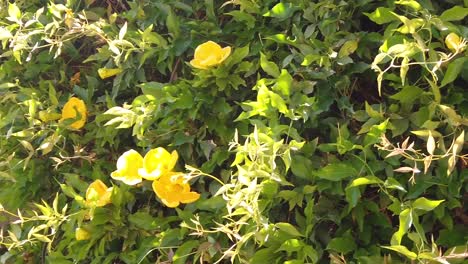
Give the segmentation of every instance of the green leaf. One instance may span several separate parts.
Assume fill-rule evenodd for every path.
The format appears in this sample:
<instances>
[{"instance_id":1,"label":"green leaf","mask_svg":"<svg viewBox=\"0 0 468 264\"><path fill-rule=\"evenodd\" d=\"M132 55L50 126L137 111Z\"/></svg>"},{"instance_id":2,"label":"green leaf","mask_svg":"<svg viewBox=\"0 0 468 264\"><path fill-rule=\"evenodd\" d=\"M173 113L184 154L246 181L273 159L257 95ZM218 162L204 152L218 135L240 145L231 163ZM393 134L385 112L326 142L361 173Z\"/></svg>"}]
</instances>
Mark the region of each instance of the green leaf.
<instances>
[{"instance_id":1,"label":"green leaf","mask_svg":"<svg viewBox=\"0 0 468 264\"><path fill-rule=\"evenodd\" d=\"M465 62L466 62L468 58L466 57L460 57L451 62L448 66L447 71L446 71L440 87L442 87L450 83L451 83L457 78L461 71Z\"/></svg>"},{"instance_id":2,"label":"green leaf","mask_svg":"<svg viewBox=\"0 0 468 264\"><path fill-rule=\"evenodd\" d=\"M13 36L9 30L3 27L0 27L0 41L8 40L9 39L13 37Z\"/></svg>"},{"instance_id":3,"label":"green leaf","mask_svg":"<svg viewBox=\"0 0 468 264\"><path fill-rule=\"evenodd\" d=\"M354 177L358 175L357 171L352 166L345 163L333 163L326 166L315 172L314 173L317 177L328 180L333 181L339 181L346 178Z\"/></svg>"},{"instance_id":4,"label":"green leaf","mask_svg":"<svg viewBox=\"0 0 468 264\"><path fill-rule=\"evenodd\" d=\"M400 44L396 44L390 47L389 48L387 52L389 55L393 55L393 56L402 58L406 57L410 57L421 51L420 47L419 46L416 42L407 42L409 43Z\"/></svg>"},{"instance_id":5,"label":"green leaf","mask_svg":"<svg viewBox=\"0 0 468 264\"><path fill-rule=\"evenodd\" d=\"M123 40L124 37L127 31L127 23L126 21L120 30L119 33L119 40Z\"/></svg>"},{"instance_id":6,"label":"green leaf","mask_svg":"<svg viewBox=\"0 0 468 264\"><path fill-rule=\"evenodd\" d=\"M363 185L378 184L383 184L384 182L380 179L374 176L368 176L364 177L361 177L354 180L351 183L347 188L359 186Z\"/></svg>"},{"instance_id":7,"label":"green leaf","mask_svg":"<svg viewBox=\"0 0 468 264\"><path fill-rule=\"evenodd\" d=\"M293 79L291 75L289 74L287 70L283 69L282 68L280 76L277 79L276 83L273 87L274 90L277 91L281 92L282 95L286 97L289 97L291 92L291 86Z\"/></svg>"},{"instance_id":8,"label":"green leaf","mask_svg":"<svg viewBox=\"0 0 468 264\"><path fill-rule=\"evenodd\" d=\"M361 192L359 188L353 187L351 188L346 188L345 193L346 200L349 204L348 211L349 211L357 205L359 200L361 197Z\"/></svg>"},{"instance_id":9,"label":"green leaf","mask_svg":"<svg viewBox=\"0 0 468 264\"><path fill-rule=\"evenodd\" d=\"M416 130L414 131L409 131L413 134L422 137L429 137L429 135L431 135L438 138L442 137L442 134L434 130Z\"/></svg>"},{"instance_id":10,"label":"green leaf","mask_svg":"<svg viewBox=\"0 0 468 264\"><path fill-rule=\"evenodd\" d=\"M380 25L384 24L397 20L397 18L392 12L393 10L389 8L383 7L378 7L374 12L370 13L364 13L365 15L369 17L369 19L376 23Z\"/></svg>"},{"instance_id":11,"label":"green leaf","mask_svg":"<svg viewBox=\"0 0 468 264\"><path fill-rule=\"evenodd\" d=\"M279 95L271 91L269 93L271 105L275 108L279 110L278 111L284 114L287 114L288 110L288 108L283 98Z\"/></svg>"},{"instance_id":12,"label":"green leaf","mask_svg":"<svg viewBox=\"0 0 468 264\"><path fill-rule=\"evenodd\" d=\"M292 155L291 170L295 176L305 179L310 178L311 174L311 171L313 167L312 162L311 160L301 155L294 155L293 157Z\"/></svg>"},{"instance_id":13,"label":"green leaf","mask_svg":"<svg viewBox=\"0 0 468 264\"><path fill-rule=\"evenodd\" d=\"M294 226L289 223L283 222L278 222L280 223L276 223L275 226L276 227L280 230L292 236L296 237L300 237L305 236L299 232Z\"/></svg>"},{"instance_id":14,"label":"green leaf","mask_svg":"<svg viewBox=\"0 0 468 264\"><path fill-rule=\"evenodd\" d=\"M147 82L149 83L144 83L137 86L141 87L142 91L144 95L150 95L154 97L155 98L161 98L163 95L163 89L165 85L166 84L155 82Z\"/></svg>"},{"instance_id":15,"label":"green leaf","mask_svg":"<svg viewBox=\"0 0 468 264\"><path fill-rule=\"evenodd\" d=\"M468 124L466 121L466 120L456 113L456 111L449 107L444 105L439 105L439 108L441 108L442 112L447 116L450 122L456 126L460 125L460 123L464 125L468 125ZM440 132L435 131L432 131L433 135L439 137L443 136L439 133Z\"/></svg>"},{"instance_id":16,"label":"green leaf","mask_svg":"<svg viewBox=\"0 0 468 264\"><path fill-rule=\"evenodd\" d=\"M422 197L420 198L419 198L412 203L412 207L416 209L418 209L426 211L430 211L437 207L440 204L446 200L434 200L432 201L423 197Z\"/></svg>"},{"instance_id":17,"label":"green leaf","mask_svg":"<svg viewBox=\"0 0 468 264\"><path fill-rule=\"evenodd\" d=\"M438 105L441 101L441 95L439 86L434 82L429 79L430 78L425 77L426 80L429 84L431 88L432 92L434 96L434 100Z\"/></svg>"},{"instance_id":18,"label":"green leaf","mask_svg":"<svg viewBox=\"0 0 468 264\"><path fill-rule=\"evenodd\" d=\"M247 45L243 47L236 48L230 57L230 63L232 64L236 64L242 61L249 53L249 46Z\"/></svg>"},{"instance_id":19,"label":"green leaf","mask_svg":"<svg viewBox=\"0 0 468 264\"><path fill-rule=\"evenodd\" d=\"M20 23L21 13L20 9L19 9L15 3L9 3L8 8L8 14L11 21L15 22Z\"/></svg>"},{"instance_id":20,"label":"green leaf","mask_svg":"<svg viewBox=\"0 0 468 264\"><path fill-rule=\"evenodd\" d=\"M276 253L275 252L275 248L269 247L270 248L266 248L260 249L255 251L255 253L251 259L250 258L249 263L274 263L277 258L278 258L278 254Z\"/></svg>"},{"instance_id":21,"label":"green leaf","mask_svg":"<svg viewBox=\"0 0 468 264\"><path fill-rule=\"evenodd\" d=\"M365 110L369 117L379 119L383 119L383 115L380 111L374 110L374 109L371 105L370 106L366 100L365 105Z\"/></svg>"},{"instance_id":22,"label":"green leaf","mask_svg":"<svg viewBox=\"0 0 468 264\"><path fill-rule=\"evenodd\" d=\"M395 251L411 259L411 260L415 260L417 258L417 254L409 250L404 246L400 245L394 245L392 246L382 246L382 247L390 250Z\"/></svg>"},{"instance_id":23,"label":"green leaf","mask_svg":"<svg viewBox=\"0 0 468 264\"><path fill-rule=\"evenodd\" d=\"M12 88L17 86L17 84L13 83L4 83L0 84L0 89L7 89Z\"/></svg>"},{"instance_id":24,"label":"green leaf","mask_svg":"<svg viewBox=\"0 0 468 264\"><path fill-rule=\"evenodd\" d=\"M265 39L273 40L274 41L278 43L285 44L289 45L296 46L296 40L295 38L291 38L287 36L284 34L276 34L274 35L265 37Z\"/></svg>"},{"instance_id":25,"label":"green leaf","mask_svg":"<svg viewBox=\"0 0 468 264\"><path fill-rule=\"evenodd\" d=\"M128 216L128 219L130 223L134 225L138 228L145 230L153 230L158 227L160 223L159 222L157 218L155 218L146 212L137 212L133 214Z\"/></svg>"},{"instance_id":26,"label":"green leaf","mask_svg":"<svg viewBox=\"0 0 468 264\"><path fill-rule=\"evenodd\" d=\"M283 243L280 247L280 248L276 250L276 252L281 251L285 251L290 255L291 253L301 251L304 245L305 244L301 241L297 239L290 239L283 242Z\"/></svg>"},{"instance_id":27,"label":"green leaf","mask_svg":"<svg viewBox=\"0 0 468 264\"><path fill-rule=\"evenodd\" d=\"M274 63L269 61L263 53L260 53L260 65L263 70L268 74L273 77L277 78L280 76L280 72L278 66Z\"/></svg>"},{"instance_id":28,"label":"green leaf","mask_svg":"<svg viewBox=\"0 0 468 264\"><path fill-rule=\"evenodd\" d=\"M166 24L169 32L173 35L174 38L178 38L180 34L180 27L178 18L170 8L169 11L166 21Z\"/></svg>"},{"instance_id":29,"label":"green leaf","mask_svg":"<svg viewBox=\"0 0 468 264\"><path fill-rule=\"evenodd\" d=\"M410 103L419 98L419 97L424 91L420 88L416 86L405 86L401 91L389 97L391 98L399 101L402 103Z\"/></svg>"},{"instance_id":30,"label":"green leaf","mask_svg":"<svg viewBox=\"0 0 468 264\"><path fill-rule=\"evenodd\" d=\"M235 21L240 22L245 22L246 25L248 29L251 29L255 27L255 23L256 21L255 17L246 12L244 12L239 10L235 10L224 14L233 16Z\"/></svg>"},{"instance_id":31,"label":"green leaf","mask_svg":"<svg viewBox=\"0 0 468 264\"><path fill-rule=\"evenodd\" d=\"M422 8L420 4L417 1L413 0L398 0L400 1L396 1L395 4L403 5L408 6L412 8L417 11L421 9Z\"/></svg>"},{"instance_id":32,"label":"green leaf","mask_svg":"<svg viewBox=\"0 0 468 264\"><path fill-rule=\"evenodd\" d=\"M358 40L348 40L342 45L338 53L338 58L342 58L350 55L355 52L358 47Z\"/></svg>"},{"instance_id":33,"label":"green leaf","mask_svg":"<svg viewBox=\"0 0 468 264\"><path fill-rule=\"evenodd\" d=\"M328 243L327 248L327 250L332 250L337 252L340 253L346 254L353 251L357 248L357 246L354 240L349 237L336 237L338 238L334 238Z\"/></svg>"},{"instance_id":34,"label":"green leaf","mask_svg":"<svg viewBox=\"0 0 468 264\"><path fill-rule=\"evenodd\" d=\"M285 3L281 2L277 4L269 11L262 15L268 17L272 17L277 18L280 20L284 20L292 16L295 11L299 9L299 7L295 6L294 7L292 3Z\"/></svg>"},{"instance_id":35,"label":"green leaf","mask_svg":"<svg viewBox=\"0 0 468 264\"><path fill-rule=\"evenodd\" d=\"M468 8L465 8L458 5L457 5L453 7L447 10L446 10L441 14L440 19L444 21L458 21L464 19L468 14Z\"/></svg>"},{"instance_id":36,"label":"green leaf","mask_svg":"<svg viewBox=\"0 0 468 264\"><path fill-rule=\"evenodd\" d=\"M304 261L300 259L295 259L293 260L288 260L283 263L284 264L304 264Z\"/></svg>"},{"instance_id":37,"label":"green leaf","mask_svg":"<svg viewBox=\"0 0 468 264\"><path fill-rule=\"evenodd\" d=\"M405 81L407 73L409 69L409 64L408 66L409 60L409 58L408 57L404 57L401 63L400 70L400 76L402 83L402 85L405 85Z\"/></svg>"},{"instance_id":38,"label":"green leaf","mask_svg":"<svg viewBox=\"0 0 468 264\"><path fill-rule=\"evenodd\" d=\"M47 243L51 243L52 241L51 239L46 236L41 234L35 233L33 234L32 235L40 241Z\"/></svg>"},{"instance_id":39,"label":"green leaf","mask_svg":"<svg viewBox=\"0 0 468 264\"><path fill-rule=\"evenodd\" d=\"M391 240L391 244L392 246L396 245L400 245L403 236L403 234L404 236L411 226L413 222L412 216L413 216L411 209L408 208L399 213L399 227L398 231L393 234Z\"/></svg>"},{"instance_id":40,"label":"green leaf","mask_svg":"<svg viewBox=\"0 0 468 264\"><path fill-rule=\"evenodd\" d=\"M367 146L379 142L380 140L381 135L384 134L387 129L389 119L388 119L383 122L379 123L381 124L371 126L371 127L364 139L364 145Z\"/></svg>"},{"instance_id":41,"label":"green leaf","mask_svg":"<svg viewBox=\"0 0 468 264\"><path fill-rule=\"evenodd\" d=\"M191 254L192 250L197 247L200 243L198 240L190 240L185 242L176 250L176 251L172 259L174 264L182 264L187 263L187 259Z\"/></svg>"},{"instance_id":42,"label":"green leaf","mask_svg":"<svg viewBox=\"0 0 468 264\"><path fill-rule=\"evenodd\" d=\"M52 104L53 105L55 106L59 104L58 100L56 96L56 92L55 88L52 83L53 82L49 82L49 92L48 90L49 95L49 99Z\"/></svg>"}]
</instances>

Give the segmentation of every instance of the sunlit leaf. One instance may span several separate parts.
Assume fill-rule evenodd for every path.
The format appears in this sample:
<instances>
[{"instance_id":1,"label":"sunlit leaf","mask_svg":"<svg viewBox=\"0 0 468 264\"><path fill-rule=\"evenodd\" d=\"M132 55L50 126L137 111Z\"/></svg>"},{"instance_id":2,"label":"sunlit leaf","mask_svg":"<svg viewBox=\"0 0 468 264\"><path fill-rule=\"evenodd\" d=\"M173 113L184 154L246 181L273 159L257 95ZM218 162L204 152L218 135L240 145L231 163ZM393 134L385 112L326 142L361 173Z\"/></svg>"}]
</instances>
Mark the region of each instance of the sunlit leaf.
<instances>
[{"instance_id":1,"label":"sunlit leaf","mask_svg":"<svg viewBox=\"0 0 468 264\"><path fill-rule=\"evenodd\" d=\"M422 210L426 211L430 211L432 210L443 202L445 201L443 200L430 200L423 197L416 199L413 203L412 201L412 206L413 208Z\"/></svg>"}]
</instances>

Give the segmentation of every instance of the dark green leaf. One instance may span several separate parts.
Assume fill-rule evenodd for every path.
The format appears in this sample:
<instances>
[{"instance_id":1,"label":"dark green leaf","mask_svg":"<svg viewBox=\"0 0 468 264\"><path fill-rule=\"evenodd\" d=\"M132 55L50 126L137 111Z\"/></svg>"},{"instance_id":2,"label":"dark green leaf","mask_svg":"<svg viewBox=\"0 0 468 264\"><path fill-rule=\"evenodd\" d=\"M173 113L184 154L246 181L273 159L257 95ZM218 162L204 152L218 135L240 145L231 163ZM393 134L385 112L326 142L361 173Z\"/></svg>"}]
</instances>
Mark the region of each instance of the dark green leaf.
<instances>
[{"instance_id":1,"label":"dark green leaf","mask_svg":"<svg viewBox=\"0 0 468 264\"><path fill-rule=\"evenodd\" d=\"M345 163L333 163L328 165L313 173L316 176L320 178L332 181L338 181L342 180L346 178L354 177L358 174L354 167Z\"/></svg>"},{"instance_id":2,"label":"dark green leaf","mask_svg":"<svg viewBox=\"0 0 468 264\"><path fill-rule=\"evenodd\" d=\"M262 53L260 53L260 65L263 70L268 74L271 76L276 78L279 77L280 73L280 72L277 65L274 63L268 60L264 54Z\"/></svg>"},{"instance_id":3,"label":"dark green leaf","mask_svg":"<svg viewBox=\"0 0 468 264\"><path fill-rule=\"evenodd\" d=\"M174 264L183 264L187 263L187 259L190 257L192 250L198 246L200 242L197 240L190 240L185 242L184 242L176 251L172 259Z\"/></svg>"},{"instance_id":4,"label":"dark green leaf","mask_svg":"<svg viewBox=\"0 0 468 264\"><path fill-rule=\"evenodd\" d=\"M351 252L357 248L357 246L354 240L349 237L336 237L338 238L334 238L328 243L327 248L328 250L332 250L337 252L340 253L346 254L350 252Z\"/></svg>"}]
</instances>

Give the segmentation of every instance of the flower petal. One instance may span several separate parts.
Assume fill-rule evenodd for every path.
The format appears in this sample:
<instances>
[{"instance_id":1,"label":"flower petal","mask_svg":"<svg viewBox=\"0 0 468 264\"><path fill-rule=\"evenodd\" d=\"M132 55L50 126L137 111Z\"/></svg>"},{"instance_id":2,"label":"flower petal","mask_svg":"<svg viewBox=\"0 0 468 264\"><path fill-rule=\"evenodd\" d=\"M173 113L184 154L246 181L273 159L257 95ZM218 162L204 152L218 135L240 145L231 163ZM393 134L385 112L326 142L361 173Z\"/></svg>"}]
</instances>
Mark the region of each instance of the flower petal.
<instances>
[{"instance_id":1,"label":"flower petal","mask_svg":"<svg viewBox=\"0 0 468 264\"><path fill-rule=\"evenodd\" d=\"M190 203L194 202L200 198L200 194L195 192L186 192L181 194L179 199L181 203Z\"/></svg>"},{"instance_id":2,"label":"flower petal","mask_svg":"<svg viewBox=\"0 0 468 264\"><path fill-rule=\"evenodd\" d=\"M195 49L194 56L195 59L201 59L205 58L211 54L215 53L220 53L221 49L221 46L218 44L212 41L208 41L202 44L201 44Z\"/></svg>"},{"instance_id":3,"label":"flower petal","mask_svg":"<svg viewBox=\"0 0 468 264\"><path fill-rule=\"evenodd\" d=\"M161 199L161 200L167 207L174 208L178 206L179 206L180 202L178 201L169 201L165 199Z\"/></svg>"},{"instance_id":4,"label":"flower petal","mask_svg":"<svg viewBox=\"0 0 468 264\"><path fill-rule=\"evenodd\" d=\"M142 181L142 177L139 174L139 170L143 165L143 157L135 150L131 149L131 150L125 152L121 155L117 161L117 170L111 173L111 177L116 180L119 180L123 182L128 185L134 185L139 183Z\"/></svg>"},{"instance_id":5,"label":"flower petal","mask_svg":"<svg viewBox=\"0 0 468 264\"><path fill-rule=\"evenodd\" d=\"M63 107L62 112L62 116L59 122L61 122L67 119L75 119L79 116L80 118L74 122L69 125L69 128L75 129L77 130L83 127L85 124L87 117L87 109L85 103L81 100L75 97L71 97Z\"/></svg>"},{"instance_id":6,"label":"flower petal","mask_svg":"<svg viewBox=\"0 0 468 264\"><path fill-rule=\"evenodd\" d=\"M135 185L142 182L142 178L139 174L137 175L123 175L118 172L119 171L115 171L111 173L111 176L113 179L121 181L128 185Z\"/></svg>"},{"instance_id":7,"label":"flower petal","mask_svg":"<svg viewBox=\"0 0 468 264\"><path fill-rule=\"evenodd\" d=\"M138 172L141 177L148 180L155 180L160 177L164 174L170 172L174 168L176 163L177 163L178 155L176 151L169 153L165 148L159 147L155 149L151 149L145 156L143 160L143 168L139 169Z\"/></svg>"},{"instance_id":8,"label":"flower petal","mask_svg":"<svg viewBox=\"0 0 468 264\"><path fill-rule=\"evenodd\" d=\"M97 196L101 196L101 195L105 194L108 188L102 181L98 179L89 185L88 189L87 189L85 197L86 197L86 200L89 200L97 198Z\"/></svg>"},{"instance_id":9,"label":"flower petal","mask_svg":"<svg viewBox=\"0 0 468 264\"><path fill-rule=\"evenodd\" d=\"M111 203L111 201L112 187L108 188L101 180L97 180L92 183L89 186L87 190L85 195L86 201L85 203L90 206L94 206L101 207Z\"/></svg>"},{"instance_id":10,"label":"flower petal","mask_svg":"<svg viewBox=\"0 0 468 264\"><path fill-rule=\"evenodd\" d=\"M190 64L194 67L200 69L205 69L209 68L201 64L199 59L194 59L190 61Z\"/></svg>"},{"instance_id":11,"label":"flower petal","mask_svg":"<svg viewBox=\"0 0 468 264\"><path fill-rule=\"evenodd\" d=\"M175 149L173 152L172 150L171 156L170 163L169 161L168 168L170 170L172 170L175 166L177 162L179 156L178 155L177 151Z\"/></svg>"},{"instance_id":12,"label":"flower petal","mask_svg":"<svg viewBox=\"0 0 468 264\"><path fill-rule=\"evenodd\" d=\"M222 52L223 55L220 61L218 62L220 63L224 61L231 53L231 47L228 46L224 48L223 47Z\"/></svg>"}]
</instances>

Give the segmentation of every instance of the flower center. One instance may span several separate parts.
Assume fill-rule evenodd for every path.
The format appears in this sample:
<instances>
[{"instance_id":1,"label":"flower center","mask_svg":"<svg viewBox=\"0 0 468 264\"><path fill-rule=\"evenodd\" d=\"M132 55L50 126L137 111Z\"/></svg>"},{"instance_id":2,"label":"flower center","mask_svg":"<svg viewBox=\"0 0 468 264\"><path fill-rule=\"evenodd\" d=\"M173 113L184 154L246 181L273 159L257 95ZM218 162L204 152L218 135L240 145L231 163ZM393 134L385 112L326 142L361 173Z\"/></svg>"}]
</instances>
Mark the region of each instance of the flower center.
<instances>
[{"instance_id":1,"label":"flower center","mask_svg":"<svg viewBox=\"0 0 468 264\"><path fill-rule=\"evenodd\" d=\"M173 184L172 187L172 192L178 193L182 193L184 189L182 185L180 184Z\"/></svg>"}]
</instances>

